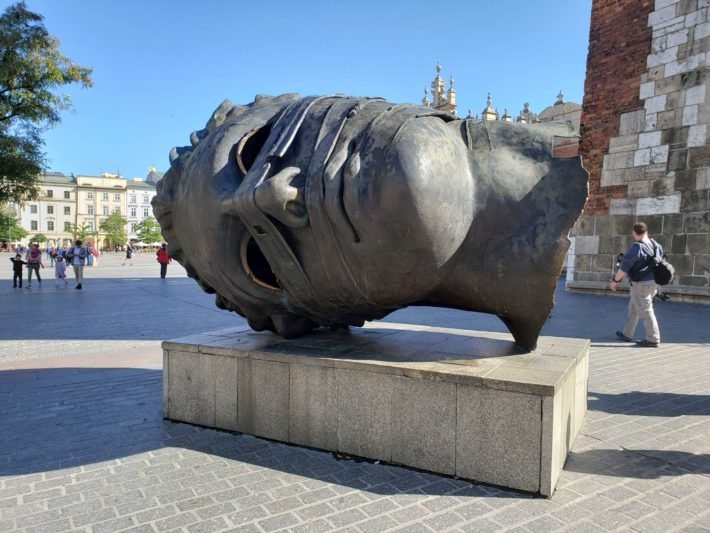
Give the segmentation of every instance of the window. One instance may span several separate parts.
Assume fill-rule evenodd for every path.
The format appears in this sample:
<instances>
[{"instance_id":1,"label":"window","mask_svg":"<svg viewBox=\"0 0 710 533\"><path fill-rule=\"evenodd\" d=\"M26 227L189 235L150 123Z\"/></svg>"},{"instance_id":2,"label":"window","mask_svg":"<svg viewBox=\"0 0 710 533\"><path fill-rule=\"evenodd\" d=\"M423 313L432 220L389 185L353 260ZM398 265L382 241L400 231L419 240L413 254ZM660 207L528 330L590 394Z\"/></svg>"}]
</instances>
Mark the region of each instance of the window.
<instances>
[{"instance_id":1,"label":"window","mask_svg":"<svg viewBox=\"0 0 710 533\"><path fill-rule=\"evenodd\" d=\"M104 201L108 201L109 199L109 193L107 192L103 192L102 195L102 200Z\"/></svg>"},{"instance_id":2,"label":"window","mask_svg":"<svg viewBox=\"0 0 710 533\"><path fill-rule=\"evenodd\" d=\"M143 216L144 218L148 218L149 216L149 210L148 208L144 208L143 211Z\"/></svg>"},{"instance_id":3,"label":"window","mask_svg":"<svg viewBox=\"0 0 710 533\"><path fill-rule=\"evenodd\" d=\"M54 213L54 206L47 206L47 214L53 215Z\"/></svg>"},{"instance_id":4,"label":"window","mask_svg":"<svg viewBox=\"0 0 710 533\"><path fill-rule=\"evenodd\" d=\"M109 214L109 207L107 206L103 206L102 209L102 213L104 216L108 216Z\"/></svg>"},{"instance_id":5,"label":"window","mask_svg":"<svg viewBox=\"0 0 710 533\"><path fill-rule=\"evenodd\" d=\"M137 203L137 196L135 195L131 195L130 198L130 203L134 203L133 204Z\"/></svg>"},{"instance_id":6,"label":"window","mask_svg":"<svg viewBox=\"0 0 710 533\"><path fill-rule=\"evenodd\" d=\"M53 198L53 190L50 189L46 191L46 197L49 198Z\"/></svg>"},{"instance_id":7,"label":"window","mask_svg":"<svg viewBox=\"0 0 710 533\"><path fill-rule=\"evenodd\" d=\"M113 213L118 214L122 213L121 212L121 211L120 207L117 206L113 208Z\"/></svg>"},{"instance_id":8,"label":"window","mask_svg":"<svg viewBox=\"0 0 710 533\"><path fill-rule=\"evenodd\" d=\"M143 203L150 203L150 197L148 195L144 195L143 198Z\"/></svg>"},{"instance_id":9,"label":"window","mask_svg":"<svg viewBox=\"0 0 710 533\"><path fill-rule=\"evenodd\" d=\"M65 206L64 209L64 215L70 215L71 213L71 207L67 206Z\"/></svg>"},{"instance_id":10,"label":"window","mask_svg":"<svg viewBox=\"0 0 710 533\"><path fill-rule=\"evenodd\" d=\"M89 200L93 200L94 197L93 192L94 191L88 191L86 194L86 199Z\"/></svg>"},{"instance_id":11,"label":"window","mask_svg":"<svg viewBox=\"0 0 710 533\"><path fill-rule=\"evenodd\" d=\"M92 221L87 221L86 223L87 231L89 231L93 232L94 230L94 222Z\"/></svg>"},{"instance_id":12,"label":"window","mask_svg":"<svg viewBox=\"0 0 710 533\"><path fill-rule=\"evenodd\" d=\"M120 201L121 199L121 194L119 193L114 193L114 201Z\"/></svg>"},{"instance_id":13,"label":"window","mask_svg":"<svg viewBox=\"0 0 710 533\"><path fill-rule=\"evenodd\" d=\"M90 204L88 205L87 206L87 214L90 215L94 215L94 206Z\"/></svg>"},{"instance_id":14,"label":"window","mask_svg":"<svg viewBox=\"0 0 710 533\"><path fill-rule=\"evenodd\" d=\"M37 231L38 227L38 225L37 221L34 221L34 220L30 222L31 230L33 231Z\"/></svg>"},{"instance_id":15,"label":"window","mask_svg":"<svg viewBox=\"0 0 710 533\"><path fill-rule=\"evenodd\" d=\"M47 221L47 230L50 231L54 231L54 221Z\"/></svg>"},{"instance_id":16,"label":"window","mask_svg":"<svg viewBox=\"0 0 710 533\"><path fill-rule=\"evenodd\" d=\"M30 213L33 214L37 214L38 210L37 209L37 205L30 205Z\"/></svg>"},{"instance_id":17,"label":"window","mask_svg":"<svg viewBox=\"0 0 710 533\"><path fill-rule=\"evenodd\" d=\"M64 191L64 199L70 199L71 194L70 191Z\"/></svg>"},{"instance_id":18,"label":"window","mask_svg":"<svg viewBox=\"0 0 710 533\"><path fill-rule=\"evenodd\" d=\"M136 223L132 223L131 226L131 233L135 233L137 232L137 228L138 224Z\"/></svg>"},{"instance_id":19,"label":"window","mask_svg":"<svg viewBox=\"0 0 710 533\"><path fill-rule=\"evenodd\" d=\"M133 207L131 207L130 210L130 216L133 217L137 217L137 208Z\"/></svg>"},{"instance_id":20,"label":"window","mask_svg":"<svg viewBox=\"0 0 710 533\"><path fill-rule=\"evenodd\" d=\"M64 222L64 232L71 232L71 223L69 222Z\"/></svg>"}]
</instances>

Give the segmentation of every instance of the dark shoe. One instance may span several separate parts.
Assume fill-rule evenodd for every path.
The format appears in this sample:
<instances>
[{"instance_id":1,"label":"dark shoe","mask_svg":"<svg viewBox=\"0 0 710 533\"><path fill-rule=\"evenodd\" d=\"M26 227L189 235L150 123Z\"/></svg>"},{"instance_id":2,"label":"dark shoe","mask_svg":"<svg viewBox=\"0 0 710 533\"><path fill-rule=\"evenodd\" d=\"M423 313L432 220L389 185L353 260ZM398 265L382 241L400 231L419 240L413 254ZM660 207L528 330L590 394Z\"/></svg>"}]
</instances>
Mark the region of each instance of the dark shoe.
<instances>
[{"instance_id":1,"label":"dark shoe","mask_svg":"<svg viewBox=\"0 0 710 533\"><path fill-rule=\"evenodd\" d=\"M616 338L622 341L627 342L633 342L633 339L627 336L621 331L617 331L616 334Z\"/></svg>"},{"instance_id":2,"label":"dark shoe","mask_svg":"<svg viewBox=\"0 0 710 533\"><path fill-rule=\"evenodd\" d=\"M75 288L75 289L80 290L82 289L82 284L78 284Z\"/></svg>"},{"instance_id":3,"label":"dark shoe","mask_svg":"<svg viewBox=\"0 0 710 533\"><path fill-rule=\"evenodd\" d=\"M656 348L660 345L658 344L660 343L649 341L645 339L643 340L636 341L636 345L640 347L651 347Z\"/></svg>"}]
</instances>

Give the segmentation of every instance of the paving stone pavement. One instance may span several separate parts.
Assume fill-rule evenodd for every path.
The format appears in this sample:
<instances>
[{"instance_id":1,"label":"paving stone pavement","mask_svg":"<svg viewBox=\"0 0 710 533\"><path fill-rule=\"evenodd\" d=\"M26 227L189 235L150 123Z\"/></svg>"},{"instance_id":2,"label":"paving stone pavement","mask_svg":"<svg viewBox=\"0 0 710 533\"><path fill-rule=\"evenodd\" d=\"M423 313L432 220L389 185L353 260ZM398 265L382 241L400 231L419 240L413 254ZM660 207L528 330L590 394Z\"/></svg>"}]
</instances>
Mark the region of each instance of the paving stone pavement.
<instances>
[{"instance_id":1,"label":"paving stone pavement","mask_svg":"<svg viewBox=\"0 0 710 533\"><path fill-rule=\"evenodd\" d=\"M138 257L134 267L120 267L121 257L106 256L99 267L89 271L83 292L49 286L28 290L12 289L5 272L0 273L0 531L52 532L175 531L409 531L536 531L710 531L710 307L670 302L656 304L663 340L660 349L638 348L616 342L612 336L624 318L627 299L565 293L561 285L556 293L557 305L543 334L592 338L588 413L553 498L547 499L390 465L335 458L333 454L162 420L161 339L233 326L241 319L214 307L212 296L203 294L179 267L171 267L169 280L156 279L157 265L150 256ZM505 331L494 317L441 309L417 308L396 312L385 321Z\"/></svg>"}]
</instances>

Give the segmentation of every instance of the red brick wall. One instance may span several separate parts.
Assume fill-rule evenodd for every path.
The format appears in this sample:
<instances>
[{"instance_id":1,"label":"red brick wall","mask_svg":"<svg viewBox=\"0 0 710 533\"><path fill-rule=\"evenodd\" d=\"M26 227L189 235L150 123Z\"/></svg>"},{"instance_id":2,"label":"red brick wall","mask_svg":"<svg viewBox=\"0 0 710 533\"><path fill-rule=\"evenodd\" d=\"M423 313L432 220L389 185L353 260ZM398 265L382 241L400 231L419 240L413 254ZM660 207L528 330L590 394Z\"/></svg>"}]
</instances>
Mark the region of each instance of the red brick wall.
<instances>
[{"instance_id":1,"label":"red brick wall","mask_svg":"<svg viewBox=\"0 0 710 533\"><path fill-rule=\"evenodd\" d=\"M619 131L620 114L642 108L644 103L639 99L640 76L647 71L646 61L651 49L651 30L647 27L648 15L653 10L654 0L593 0L582 119L580 151L585 167L590 173L589 190L590 194L584 214L593 215L608 214L610 198L622 198L626 196L626 186L600 187L603 157L607 153L610 137L617 136Z\"/></svg>"}]
</instances>

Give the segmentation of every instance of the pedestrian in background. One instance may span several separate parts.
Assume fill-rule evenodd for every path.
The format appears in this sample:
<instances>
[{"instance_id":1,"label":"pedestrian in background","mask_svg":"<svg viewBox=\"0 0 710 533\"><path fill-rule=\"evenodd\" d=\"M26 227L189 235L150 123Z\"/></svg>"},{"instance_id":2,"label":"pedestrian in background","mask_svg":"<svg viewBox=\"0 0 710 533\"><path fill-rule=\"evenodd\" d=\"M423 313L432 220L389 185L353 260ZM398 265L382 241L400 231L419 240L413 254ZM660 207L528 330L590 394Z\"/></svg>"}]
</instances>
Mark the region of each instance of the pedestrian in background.
<instances>
[{"instance_id":1,"label":"pedestrian in background","mask_svg":"<svg viewBox=\"0 0 710 533\"><path fill-rule=\"evenodd\" d=\"M21 254L17 253L14 258L10 258L10 260L13 264L13 288L17 288L19 283L19 288L22 288L23 270L22 272L23 267L26 263L22 259Z\"/></svg>"},{"instance_id":2,"label":"pedestrian in background","mask_svg":"<svg viewBox=\"0 0 710 533\"><path fill-rule=\"evenodd\" d=\"M41 289L41 282L42 282L39 270L40 268L44 268L42 261L42 254L38 243L32 243L26 255L28 274L28 279L26 288L31 288L32 272L34 271L36 275L38 285Z\"/></svg>"},{"instance_id":3,"label":"pedestrian in background","mask_svg":"<svg viewBox=\"0 0 710 533\"><path fill-rule=\"evenodd\" d=\"M63 281L65 287L67 286L66 271L66 264L61 256L57 256L55 260L55 276L56 280L55 287L59 287L61 281Z\"/></svg>"},{"instance_id":4,"label":"pedestrian in background","mask_svg":"<svg viewBox=\"0 0 710 533\"><path fill-rule=\"evenodd\" d=\"M616 331L617 338L625 342L634 342L633 337L639 321L643 320L646 337L642 340L635 341L638 346L647 347L658 347L660 340L660 333L653 307L653 297L657 291L654 269L652 263L653 257L663 257L663 250L660 244L648 236L648 229L646 224L641 221L633 225L633 236L635 241L629 248L625 254L619 268L612 279L610 289L615 292L619 282L627 275L631 281L630 298L627 318L623 331Z\"/></svg>"},{"instance_id":5,"label":"pedestrian in background","mask_svg":"<svg viewBox=\"0 0 710 533\"><path fill-rule=\"evenodd\" d=\"M160 264L160 275L161 279L165 279L167 271L167 266L172 260L167 250L167 243L163 243L160 248L156 253L157 257L157 260Z\"/></svg>"},{"instance_id":6,"label":"pedestrian in background","mask_svg":"<svg viewBox=\"0 0 710 533\"><path fill-rule=\"evenodd\" d=\"M77 284L75 288L81 290L83 281L83 269L87 254L86 247L82 246L82 240L76 240L74 246L68 249L67 254L67 259L71 261L72 266Z\"/></svg>"},{"instance_id":7,"label":"pedestrian in background","mask_svg":"<svg viewBox=\"0 0 710 533\"><path fill-rule=\"evenodd\" d=\"M121 265L125 266L127 262L128 262L131 267L133 265L132 261L133 249L129 242L126 246L126 255L124 261Z\"/></svg>"}]
</instances>

